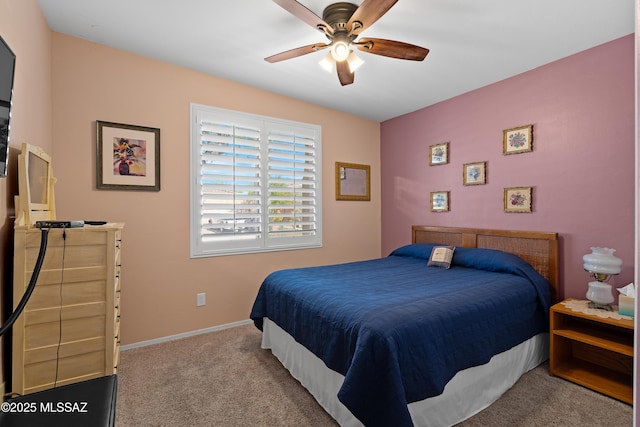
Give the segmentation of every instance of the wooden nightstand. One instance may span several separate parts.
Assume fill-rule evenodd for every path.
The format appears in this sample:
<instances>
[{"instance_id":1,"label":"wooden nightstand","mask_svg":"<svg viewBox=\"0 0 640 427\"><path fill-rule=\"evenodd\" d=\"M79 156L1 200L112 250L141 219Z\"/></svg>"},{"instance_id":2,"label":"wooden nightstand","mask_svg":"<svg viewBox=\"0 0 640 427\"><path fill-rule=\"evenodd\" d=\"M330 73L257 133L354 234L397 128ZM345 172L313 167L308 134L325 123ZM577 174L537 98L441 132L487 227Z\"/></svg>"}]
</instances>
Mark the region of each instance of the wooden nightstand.
<instances>
[{"instance_id":1,"label":"wooden nightstand","mask_svg":"<svg viewBox=\"0 0 640 427\"><path fill-rule=\"evenodd\" d=\"M633 404L633 388L634 324L633 320L623 319L605 318L572 310L562 303L558 303L551 308L550 317L550 374L563 378L630 404Z\"/></svg>"}]
</instances>

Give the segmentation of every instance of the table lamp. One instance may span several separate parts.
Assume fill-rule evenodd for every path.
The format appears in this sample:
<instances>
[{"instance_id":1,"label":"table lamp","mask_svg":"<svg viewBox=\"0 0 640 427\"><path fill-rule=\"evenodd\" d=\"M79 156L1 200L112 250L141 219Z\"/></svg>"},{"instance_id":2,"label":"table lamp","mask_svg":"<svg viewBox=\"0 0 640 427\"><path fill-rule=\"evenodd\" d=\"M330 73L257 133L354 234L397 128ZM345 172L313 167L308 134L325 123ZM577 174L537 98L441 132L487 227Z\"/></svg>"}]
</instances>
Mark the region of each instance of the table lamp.
<instances>
[{"instance_id":1,"label":"table lamp","mask_svg":"<svg viewBox=\"0 0 640 427\"><path fill-rule=\"evenodd\" d=\"M621 270L622 260L614 256L615 249L596 247L591 247L591 253L583 256L584 268L595 280L588 283L588 289L586 296L589 301L589 307L604 310L612 311L611 303L614 301L611 285L604 282L612 275L619 274Z\"/></svg>"}]
</instances>

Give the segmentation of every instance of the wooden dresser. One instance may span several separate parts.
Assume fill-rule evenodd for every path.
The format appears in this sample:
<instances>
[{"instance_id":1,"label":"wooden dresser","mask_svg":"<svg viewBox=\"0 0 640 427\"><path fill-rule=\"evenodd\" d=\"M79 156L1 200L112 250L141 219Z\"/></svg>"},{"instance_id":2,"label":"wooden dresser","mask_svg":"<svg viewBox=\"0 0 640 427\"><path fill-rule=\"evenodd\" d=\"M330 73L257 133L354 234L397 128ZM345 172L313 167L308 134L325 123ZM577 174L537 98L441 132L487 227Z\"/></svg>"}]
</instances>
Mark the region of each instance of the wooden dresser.
<instances>
[{"instance_id":1,"label":"wooden dresser","mask_svg":"<svg viewBox=\"0 0 640 427\"><path fill-rule=\"evenodd\" d=\"M63 385L116 373L119 361L120 336L120 279L122 223L111 223L104 225L65 229L53 229L49 230L47 251L34 292L12 329L12 393L26 394ZM41 232L38 228L15 225L14 260L13 307L17 306L29 283L37 258L40 246Z\"/></svg>"}]
</instances>

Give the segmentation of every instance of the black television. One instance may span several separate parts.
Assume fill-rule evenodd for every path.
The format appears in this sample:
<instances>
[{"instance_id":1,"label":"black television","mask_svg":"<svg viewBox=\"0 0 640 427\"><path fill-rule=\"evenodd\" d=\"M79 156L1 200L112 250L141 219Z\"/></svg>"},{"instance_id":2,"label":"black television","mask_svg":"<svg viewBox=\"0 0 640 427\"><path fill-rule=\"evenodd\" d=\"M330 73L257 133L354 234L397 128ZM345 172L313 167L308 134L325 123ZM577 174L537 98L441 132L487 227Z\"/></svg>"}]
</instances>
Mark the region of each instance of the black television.
<instances>
[{"instance_id":1,"label":"black television","mask_svg":"<svg viewBox=\"0 0 640 427\"><path fill-rule=\"evenodd\" d=\"M9 147L9 136L11 112L12 98L16 56L0 35L0 177L7 177L7 170Z\"/></svg>"}]
</instances>

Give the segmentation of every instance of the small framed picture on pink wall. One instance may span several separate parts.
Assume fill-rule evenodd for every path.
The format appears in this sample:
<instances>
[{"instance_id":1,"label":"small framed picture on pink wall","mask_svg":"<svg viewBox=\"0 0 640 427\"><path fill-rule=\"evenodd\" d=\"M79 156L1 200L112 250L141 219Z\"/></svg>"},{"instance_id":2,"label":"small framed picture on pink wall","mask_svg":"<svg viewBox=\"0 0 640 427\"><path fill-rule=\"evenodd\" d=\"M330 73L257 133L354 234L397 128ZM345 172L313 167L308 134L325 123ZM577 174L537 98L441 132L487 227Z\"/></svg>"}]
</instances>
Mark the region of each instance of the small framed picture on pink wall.
<instances>
[{"instance_id":1,"label":"small framed picture on pink wall","mask_svg":"<svg viewBox=\"0 0 640 427\"><path fill-rule=\"evenodd\" d=\"M97 134L96 159L96 189L160 191L160 129L140 126L101 121L96 121Z\"/></svg>"},{"instance_id":2,"label":"small framed picture on pink wall","mask_svg":"<svg viewBox=\"0 0 640 427\"><path fill-rule=\"evenodd\" d=\"M450 191L437 191L430 193L430 210L433 212L445 212L449 211L450 203Z\"/></svg>"},{"instance_id":3,"label":"small framed picture on pink wall","mask_svg":"<svg viewBox=\"0 0 640 427\"><path fill-rule=\"evenodd\" d=\"M445 143L436 144L429 146L429 166L440 165L449 163L449 142L443 142Z\"/></svg>"},{"instance_id":4,"label":"small framed picture on pink wall","mask_svg":"<svg viewBox=\"0 0 640 427\"><path fill-rule=\"evenodd\" d=\"M521 213L528 213L532 212L532 187L513 187L509 188L504 188L504 212Z\"/></svg>"},{"instance_id":5,"label":"small framed picture on pink wall","mask_svg":"<svg viewBox=\"0 0 640 427\"><path fill-rule=\"evenodd\" d=\"M486 184L486 166L487 162L477 162L473 163L463 164L463 185L482 185Z\"/></svg>"},{"instance_id":6,"label":"small framed picture on pink wall","mask_svg":"<svg viewBox=\"0 0 640 427\"><path fill-rule=\"evenodd\" d=\"M533 151L533 125L527 125L508 129L503 131L503 155L515 154Z\"/></svg>"}]
</instances>

